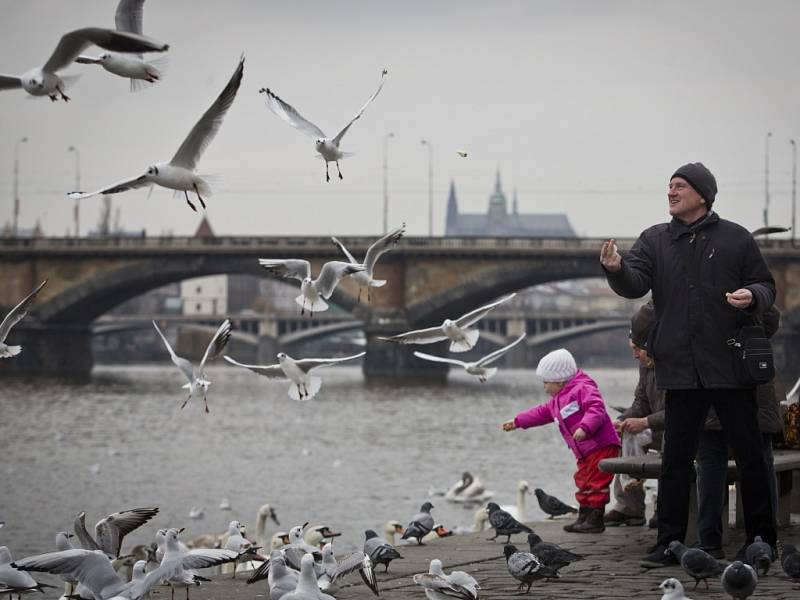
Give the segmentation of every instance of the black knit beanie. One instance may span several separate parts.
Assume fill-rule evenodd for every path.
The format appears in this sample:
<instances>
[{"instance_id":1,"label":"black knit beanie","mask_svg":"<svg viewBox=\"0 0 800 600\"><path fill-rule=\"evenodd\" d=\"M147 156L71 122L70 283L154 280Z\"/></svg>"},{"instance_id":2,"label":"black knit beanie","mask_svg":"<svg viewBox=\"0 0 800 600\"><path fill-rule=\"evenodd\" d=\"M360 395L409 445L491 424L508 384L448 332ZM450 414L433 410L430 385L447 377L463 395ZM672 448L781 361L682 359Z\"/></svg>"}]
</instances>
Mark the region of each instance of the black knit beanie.
<instances>
[{"instance_id":1,"label":"black knit beanie","mask_svg":"<svg viewBox=\"0 0 800 600\"><path fill-rule=\"evenodd\" d=\"M630 338L634 345L644 350L647 350L647 343L649 335L655 320L654 307L652 301L648 301L647 303L641 306L633 316L631 322Z\"/></svg>"},{"instance_id":2,"label":"black knit beanie","mask_svg":"<svg viewBox=\"0 0 800 600\"><path fill-rule=\"evenodd\" d=\"M671 176L670 180L676 177L680 177L687 181L696 192L705 199L707 206L710 210L714 202L717 191L717 184L714 175L701 162L695 163L688 163L677 169L675 173Z\"/></svg>"}]
</instances>

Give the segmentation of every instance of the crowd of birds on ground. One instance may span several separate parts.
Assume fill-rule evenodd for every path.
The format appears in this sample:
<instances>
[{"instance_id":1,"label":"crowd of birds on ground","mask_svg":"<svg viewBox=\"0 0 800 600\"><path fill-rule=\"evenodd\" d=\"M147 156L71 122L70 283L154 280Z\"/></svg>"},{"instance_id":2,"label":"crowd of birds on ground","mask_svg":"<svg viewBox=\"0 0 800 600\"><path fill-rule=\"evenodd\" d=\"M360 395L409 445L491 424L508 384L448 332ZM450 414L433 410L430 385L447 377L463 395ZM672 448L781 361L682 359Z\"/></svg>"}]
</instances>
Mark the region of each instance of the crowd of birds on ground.
<instances>
[{"instance_id":1,"label":"crowd of birds on ground","mask_svg":"<svg viewBox=\"0 0 800 600\"><path fill-rule=\"evenodd\" d=\"M84 512L74 520L74 535L63 531L55 534L55 551L14 561L8 547L0 545L0 594L17 595L54 586L34 581L29 572L57 573L65 583L64 598L92 600L146 599L155 585L163 584L184 589L188 600L190 588L208 580L196 570L228 564L235 579L238 564L253 569L247 584L267 579L271 600L311 600L332 598L348 575L357 572L376 597L380 593L373 565L383 565L386 573L392 560L403 558L393 544L396 534L421 546L428 539L450 535L452 531L434 522L432 502L425 502L404 528L399 521L387 521L382 539L374 530L366 530L363 550L338 559L333 553L333 540L340 534L323 525L309 527L307 523L273 534L266 557L265 546L248 539L241 521L231 520L228 531L181 542L182 528L158 529L153 544L134 546L126 555L121 553L124 536L156 517L159 508L138 508L114 513L96 523L93 537L86 529ZM132 93L159 81L166 71L167 59L144 60L144 53L167 51L169 46L142 34L144 0L120 0L115 13L115 29L89 27L66 32L45 64L17 76L0 75L0 90L23 88L30 95L70 101L65 92L80 76L57 74L74 63L96 64L112 74L129 79ZM191 210L198 210L188 194L192 191L203 209L213 190L208 179L195 173L199 159L218 131L237 94L244 75L244 55L224 89L191 130L170 161L151 164L142 175L87 193L77 190L68 195L77 199L158 185L182 193ZM530 493L527 482L519 482L516 506L502 507L492 501L476 512L473 530L481 531L487 522L496 533L490 540L506 535L504 554L509 574L520 582L518 590L528 592L536 580L558 578L560 570L583 558L580 554L544 541L523 521L525 495ZM363 262L359 262L336 236L331 239L348 261L326 261L314 279L310 262L300 259L259 259L259 264L275 276L299 280L301 314L325 311L332 293L344 277L352 277L371 302L371 288L384 286L387 281L373 278L377 259L397 244L406 230L404 225L383 236L369 247ZM700 549L673 542L667 551L673 553L695 585L721 575L722 588L733 598L749 598L776 558L771 547L758 539L747 548L746 562L737 560L725 566ZM314 139L315 149L326 164L326 181L330 180L328 165L333 161L342 180L339 160L350 154L339 149L343 137L381 92L388 71L383 68L378 87L350 121L332 138L268 88L262 88L267 107L285 122ZM289 397L297 401L313 399L321 387L321 378L311 371L364 356L364 352L347 357L295 359L279 352L277 365L245 365L226 355L225 361L267 377L291 381ZM513 298L514 293L436 326L380 339L401 344L430 344L448 340L450 352L465 352L474 348L480 334L475 324L497 306ZM197 367L176 354L156 323L152 322L175 364L187 379L188 396L182 407L201 391L208 414L206 364L222 355L230 338L232 325L227 318L218 328ZM472 576L462 571L443 572L441 559L432 559L428 572L412 576L430 600L450 598L478 600L480 586ZM472 363L414 351L419 359L457 365L484 383L498 372L491 364L524 339L524 333L507 345ZM26 315L46 279L8 313L0 325L0 358L13 358L22 347L5 343L12 328ZM493 496L471 473L466 474L443 495L449 501L481 505ZM800 581L800 553L791 544L783 544L781 568L794 582ZM551 518L577 510L536 488L538 504ZM663 600L686 600L683 584L673 577L662 582ZM257 517L257 533L262 534L268 517L279 525L275 510L264 504ZM528 550L520 550L509 542L516 534L527 534ZM96 58L81 54L93 44L107 50ZM189 517L199 517L202 511L193 506ZM72 537L78 538L81 548L73 548ZM458 155L466 159L467 151L457 150Z\"/></svg>"}]
</instances>

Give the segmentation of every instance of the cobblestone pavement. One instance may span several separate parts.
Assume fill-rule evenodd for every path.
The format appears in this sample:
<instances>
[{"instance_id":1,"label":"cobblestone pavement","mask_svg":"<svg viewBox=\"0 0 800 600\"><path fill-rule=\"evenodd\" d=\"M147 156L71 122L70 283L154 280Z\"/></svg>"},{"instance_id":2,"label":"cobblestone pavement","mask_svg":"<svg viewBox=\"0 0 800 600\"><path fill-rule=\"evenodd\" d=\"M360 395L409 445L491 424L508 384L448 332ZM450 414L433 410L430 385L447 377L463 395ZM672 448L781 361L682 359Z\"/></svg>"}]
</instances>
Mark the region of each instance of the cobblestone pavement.
<instances>
[{"instance_id":1,"label":"cobblestone pavement","mask_svg":"<svg viewBox=\"0 0 800 600\"><path fill-rule=\"evenodd\" d=\"M562 525L569 521L559 519L530 524L544 540L554 542L584 555L585 559L561 570L562 579L534 583L528 597L539 599L602 599L661 598L659 584L668 577L676 577L684 583L689 598L708 600L727 599L719 580L711 580L709 591L702 585L696 590L690 589L695 585L679 566L650 570L638 567L638 560L654 542L655 532L644 527L626 527L608 528L604 534L572 534L562 531ZM404 559L392 562L388 574L383 574L383 567L377 568L381 599L425 599L425 593L410 579L413 574L427 571L429 560L440 557L447 572L456 567L473 575L481 586L480 598L508 598L518 595L517 582L508 574L502 554L503 543L487 541L492 533L483 532L444 538L423 546L398 546ZM266 582L250 585L245 584L246 574L239 574L234 581L230 575L214 576L213 581L191 591L191 600L261 600L269 598ZM754 598L785 600L800 598L800 586L793 586L776 563L767 576L760 579ZM341 589L336 596L340 600L366 600L374 597L356 574L350 577L352 584ZM731 539L725 550L730 560L743 542L742 531L731 531ZM781 530L781 540L797 544L800 540L800 525ZM169 589L161 588L153 592L153 597L163 600L169 596ZM512 537L512 542L522 549L527 546L524 535ZM176 599L183 600L184 590L177 590Z\"/></svg>"}]
</instances>

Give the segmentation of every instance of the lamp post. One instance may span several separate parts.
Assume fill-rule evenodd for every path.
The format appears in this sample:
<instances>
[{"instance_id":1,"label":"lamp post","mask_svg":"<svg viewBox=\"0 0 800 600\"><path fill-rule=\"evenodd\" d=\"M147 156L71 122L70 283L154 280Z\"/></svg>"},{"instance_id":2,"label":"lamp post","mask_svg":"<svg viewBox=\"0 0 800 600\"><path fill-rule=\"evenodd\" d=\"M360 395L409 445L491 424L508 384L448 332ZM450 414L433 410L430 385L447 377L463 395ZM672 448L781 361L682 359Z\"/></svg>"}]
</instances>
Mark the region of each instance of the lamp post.
<instances>
[{"instance_id":1,"label":"lamp post","mask_svg":"<svg viewBox=\"0 0 800 600\"><path fill-rule=\"evenodd\" d=\"M769 195L769 144L772 133L768 132L766 135L765 146L765 202L763 214L764 220L764 226L768 226Z\"/></svg>"},{"instance_id":2,"label":"lamp post","mask_svg":"<svg viewBox=\"0 0 800 600\"><path fill-rule=\"evenodd\" d=\"M793 139L789 141L792 147L793 155L792 182L792 219L791 223L792 233L791 240L792 238L792 245L794 248L796 235L795 230L796 208L796 183L797 161L797 149L795 140Z\"/></svg>"},{"instance_id":3,"label":"lamp post","mask_svg":"<svg viewBox=\"0 0 800 600\"><path fill-rule=\"evenodd\" d=\"M384 136L383 153L383 233L386 234L388 230L388 152L388 139L394 137L394 133L390 132Z\"/></svg>"},{"instance_id":4,"label":"lamp post","mask_svg":"<svg viewBox=\"0 0 800 600\"><path fill-rule=\"evenodd\" d=\"M68 151L75 153L75 191L81 191L80 176L80 155L78 149L74 146L68 146ZM74 212L75 234L76 238L80 236L79 219L79 199L76 198Z\"/></svg>"},{"instance_id":5,"label":"lamp post","mask_svg":"<svg viewBox=\"0 0 800 600\"><path fill-rule=\"evenodd\" d=\"M19 201L18 184L19 156L19 145L28 141L28 137L22 137L15 143L14 168L14 203L13 226L13 234L16 239L18 235Z\"/></svg>"},{"instance_id":6,"label":"lamp post","mask_svg":"<svg viewBox=\"0 0 800 600\"><path fill-rule=\"evenodd\" d=\"M433 151L432 144L427 140L421 140L421 144L427 146L429 151L428 189L429 201L429 237L433 237Z\"/></svg>"}]
</instances>

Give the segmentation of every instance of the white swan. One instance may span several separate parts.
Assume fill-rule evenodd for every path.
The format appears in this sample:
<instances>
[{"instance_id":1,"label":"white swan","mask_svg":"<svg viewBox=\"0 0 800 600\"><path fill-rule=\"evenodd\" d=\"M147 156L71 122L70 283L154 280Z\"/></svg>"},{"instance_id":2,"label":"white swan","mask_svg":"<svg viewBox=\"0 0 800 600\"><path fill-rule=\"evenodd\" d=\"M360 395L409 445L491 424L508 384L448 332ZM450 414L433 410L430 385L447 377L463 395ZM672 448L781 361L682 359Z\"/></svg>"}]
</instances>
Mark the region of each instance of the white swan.
<instances>
[{"instance_id":1,"label":"white swan","mask_svg":"<svg viewBox=\"0 0 800 600\"><path fill-rule=\"evenodd\" d=\"M256 517L256 532L255 539L257 545L263 548L267 548L266 525L268 519L272 519L276 525L280 525L273 507L269 503L265 503L258 509Z\"/></svg>"},{"instance_id":2,"label":"white swan","mask_svg":"<svg viewBox=\"0 0 800 600\"><path fill-rule=\"evenodd\" d=\"M402 524L398 521L394 520L388 520L384 525L384 537L390 544L395 545L395 534L401 534L404 532L404 528Z\"/></svg>"},{"instance_id":3,"label":"white swan","mask_svg":"<svg viewBox=\"0 0 800 600\"><path fill-rule=\"evenodd\" d=\"M494 493L487 490L481 480L470 473L466 471L462 474L462 478L452 486L445 494L445 499L451 502L462 503L482 503L491 499Z\"/></svg>"},{"instance_id":4,"label":"white swan","mask_svg":"<svg viewBox=\"0 0 800 600\"><path fill-rule=\"evenodd\" d=\"M501 505L500 508L509 513L517 520L524 523L528 520L526 516L525 507L525 498L526 494L530 495L531 493L528 482L520 479L517 486L516 505Z\"/></svg>"},{"instance_id":5,"label":"white swan","mask_svg":"<svg viewBox=\"0 0 800 600\"><path fill-rule=\"evenodd\" d=\"M321 550L327 542L332 542L334 537L341 536L341 532L332 531L327 525L314 525L308 527L303 534L304 541L311 546L319 547Z\"/></svg>"},{"instance_id":6,"label":"white swan","mask_svg":"<svg viewBox=\"0 0 800 600\"><path fill-rule=\"evenodd\" d=\"M422 542L427 543L443 537L447 537L453 535L453 531L450 530L440 524L435 524L431 531L422 537Z\"/></svg>"}]
</instances>

